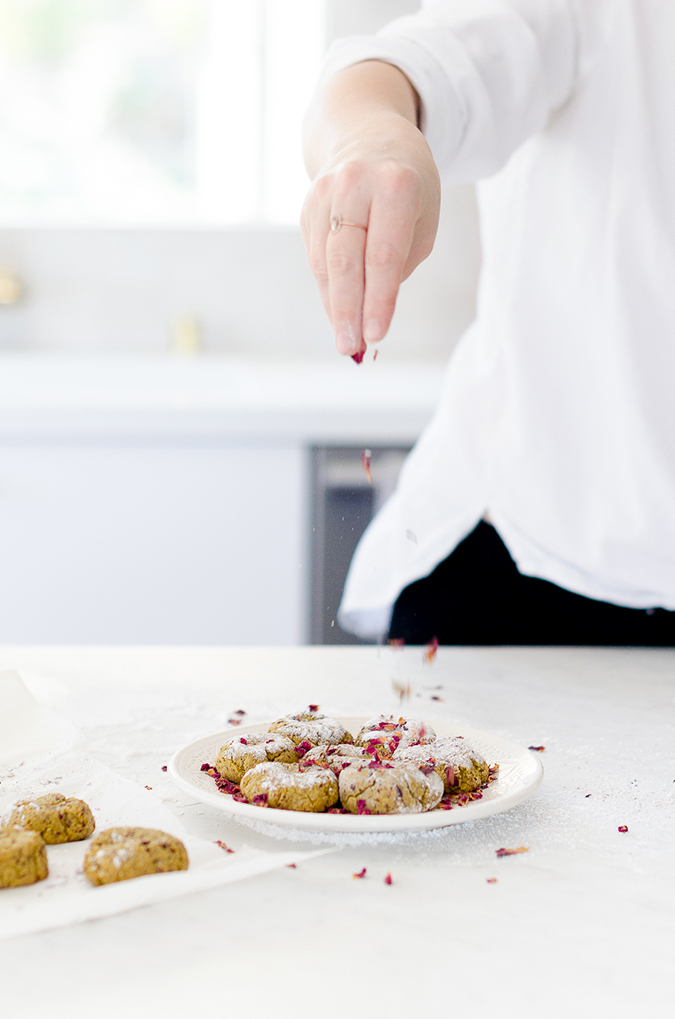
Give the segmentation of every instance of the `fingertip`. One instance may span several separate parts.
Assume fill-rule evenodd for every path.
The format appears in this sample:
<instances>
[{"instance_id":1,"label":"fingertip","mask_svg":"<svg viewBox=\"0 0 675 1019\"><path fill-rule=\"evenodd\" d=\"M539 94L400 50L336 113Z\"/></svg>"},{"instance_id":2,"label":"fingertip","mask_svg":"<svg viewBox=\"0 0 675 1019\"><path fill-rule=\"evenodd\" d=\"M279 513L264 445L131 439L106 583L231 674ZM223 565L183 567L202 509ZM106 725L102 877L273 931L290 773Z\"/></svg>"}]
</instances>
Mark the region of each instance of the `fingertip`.
<instances>
[{"instance_id":1,"label":"fingertip","mask_svg":"<svg viewBox=\"0 0 675 1019\"><path fill-rule=\"evenodd\" d=\"M365 323L364 334L364 340L368 343L378 342L384 336L384 331L379 320L375 319L370 319Z\"/></svg>"}]
</instances>

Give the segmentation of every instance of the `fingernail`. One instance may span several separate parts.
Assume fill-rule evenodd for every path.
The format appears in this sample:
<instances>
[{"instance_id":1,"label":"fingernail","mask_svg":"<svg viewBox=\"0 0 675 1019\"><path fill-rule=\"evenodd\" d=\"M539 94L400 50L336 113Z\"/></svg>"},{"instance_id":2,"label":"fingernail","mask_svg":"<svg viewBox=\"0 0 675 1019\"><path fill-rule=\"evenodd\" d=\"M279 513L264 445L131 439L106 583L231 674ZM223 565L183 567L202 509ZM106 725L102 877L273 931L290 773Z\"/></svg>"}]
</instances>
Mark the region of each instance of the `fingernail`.
<instances>
[{"instance_id":1,"label":"fingernail","mask_svg":"<svg viewBox=\"0 0 675 1019\"><path fill-rule=\"evenodd\" d=\"M336 337L336 345L337 349L340 354L352 354L356 349L356 345L353 337L348 331L340 331Z\"/></svg>"},{"instance_id":2,"label":"fingernail","mask_svg":"<svg viewBox=\"0 0 675 1019\"><path fill-rule=\"evenodd\" d=\"M366 322L364 333L364 339L368 342L374 342L380 340L382 337L382 332L379 320L371 319Z\"/></svg>"}]
</instances>

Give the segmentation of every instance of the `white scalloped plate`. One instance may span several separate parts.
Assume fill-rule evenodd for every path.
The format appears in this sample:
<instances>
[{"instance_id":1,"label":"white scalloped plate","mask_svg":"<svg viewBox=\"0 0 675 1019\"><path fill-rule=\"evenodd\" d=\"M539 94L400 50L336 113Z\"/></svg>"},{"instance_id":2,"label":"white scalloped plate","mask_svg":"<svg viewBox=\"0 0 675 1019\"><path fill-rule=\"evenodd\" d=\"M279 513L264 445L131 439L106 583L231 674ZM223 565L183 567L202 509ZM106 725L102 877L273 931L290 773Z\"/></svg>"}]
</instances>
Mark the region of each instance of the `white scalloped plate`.
<instances>
[{"instance_id":1,"label":"white scalloped plate","mask_svg":"<svg viewBox=\"0 0 675 1019\"><path fill-rule=\"evenodd\" d=\"M212 778L200 770L204 761L213 764L222 744L231 736L267 731L268 726L264 724L237 727L203 737L176 751L168 766L168 772L178 786L201 801L229 815L298 829L333 832L396 832L431 829L481 819L510 809L530 796L543 780L543 768L539 756L509 739L473 728L434 722L437 735L461 735L483 755L489 764L499 763L499 777L484 790L482 798L451 810L435 810L420 814L364 815L316 813L265 808L234 801L232 797L218 791ZM366 722L367 718L339 718L340 722L352 733L357 732Z\"/></svg>"}]
</instances>

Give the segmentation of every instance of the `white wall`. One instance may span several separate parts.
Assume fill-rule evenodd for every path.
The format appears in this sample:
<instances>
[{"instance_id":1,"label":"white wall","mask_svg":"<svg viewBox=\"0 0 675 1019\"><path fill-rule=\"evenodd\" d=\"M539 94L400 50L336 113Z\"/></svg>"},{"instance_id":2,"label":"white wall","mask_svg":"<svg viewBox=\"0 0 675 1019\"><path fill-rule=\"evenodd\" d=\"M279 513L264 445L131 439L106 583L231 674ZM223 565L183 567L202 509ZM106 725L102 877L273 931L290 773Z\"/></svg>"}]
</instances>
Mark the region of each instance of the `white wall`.
<instances>
[{"instance_id":1,"label":"white wall","mask_svg":"<svg viewBox=\"0 0 675 1019\"><path fill-rule=\"evenodd\" d=\"M332 357L331 333L306 262L302 240L296 229L162 230L32 229L0 232L0 264L14 268L26 286L26 295L18 305L0 308L0 349L160 352L168 347L172 324L179 315L194 315L201 321L207 350L263 356ZM478 249L472 188L447 190L436 251L403 286L393 330L384 350L390 358L443 360L473 315Z\"/></svg>"}]
</instances>

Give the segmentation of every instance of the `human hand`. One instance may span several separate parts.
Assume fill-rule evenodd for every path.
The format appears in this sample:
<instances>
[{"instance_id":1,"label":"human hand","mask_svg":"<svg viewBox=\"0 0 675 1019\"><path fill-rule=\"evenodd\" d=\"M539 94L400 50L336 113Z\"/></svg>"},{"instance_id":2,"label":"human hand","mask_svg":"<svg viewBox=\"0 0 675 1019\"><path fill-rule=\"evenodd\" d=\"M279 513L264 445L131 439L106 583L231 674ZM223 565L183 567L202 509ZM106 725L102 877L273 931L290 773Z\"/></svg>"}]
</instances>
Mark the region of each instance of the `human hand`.
<instances>
[{"instance_id":1,"label":"human hand","mask_svg":"<svg viewBox=\"0 0 675 1019\"><path fill-rule=\"evenodd\" d=\"M323 304L334 328L338 353L361 359L368 343L381 341L390 325L400 285L431 252L437 231L440 203L440 180L429 147L416 125L387 102L364 102L361 92L356 103L343 94L339 117L340 131L333 131L329 155L317 173L302 210L301 225L311 267L318 284ZM396 75L412 91L407 79L395 68L380 63L386 76Z\"/></svg>"}]
</instances>

